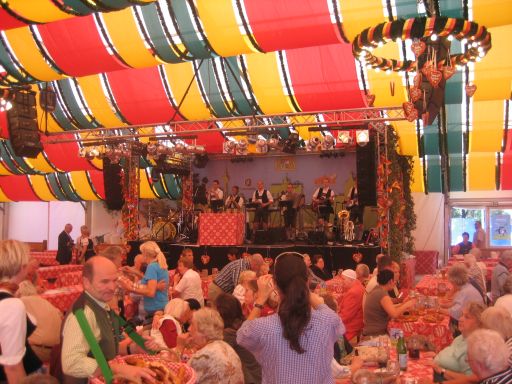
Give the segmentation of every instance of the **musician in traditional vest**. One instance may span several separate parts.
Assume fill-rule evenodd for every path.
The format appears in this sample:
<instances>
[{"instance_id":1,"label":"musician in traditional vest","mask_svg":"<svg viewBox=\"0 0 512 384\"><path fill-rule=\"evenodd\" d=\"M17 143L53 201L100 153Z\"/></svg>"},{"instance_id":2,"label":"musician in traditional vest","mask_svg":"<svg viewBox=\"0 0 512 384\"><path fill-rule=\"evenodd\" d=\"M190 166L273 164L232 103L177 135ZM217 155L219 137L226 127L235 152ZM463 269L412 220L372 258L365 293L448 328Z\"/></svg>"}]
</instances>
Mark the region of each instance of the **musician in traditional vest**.
<instances>
[{"instance_id":1,"label":"musician in traditional vest","mask_svg":"<svg viewBox=\"0 0 512 384\"><path fill-rule=\"evenodd\" d=\"M231 193L227 198L225 202L225 205L226 209L234 209L240 211L243 209L244 203L244 199L239 193L239 187L237 186L233 186L231 192Z\"/></svg>"},{"instance_id":2,"label":"musician in traditional vest","mask_svg":"<svg viewBox=\"0 0 512 384\"><path fill-rule=\"evenodd\" d=\"M312 198L313 208L316 209L318 216L318 223L319 227L322 227L329 222L330 215L333 211L332 205L333 205L335 194L333 190L329 187L330 181L329 177L325 177L322 182L323 182L322 187L317 188L314 193Z\"/></svg>"},{"instance_id":3,"label":"musician in traditional vest","mask_svg":"<svg viewBox=\"0 0 512 384\"><path fill-rule=\"evenodd\" d=\"M256 203L257 207L255 212L253 224L253 231L259 230L260 224L265 231L268 227L269 207L273 202L273 198L271 193L267 190L264 187L263 181L259 180L257 183L257 190L253 194L252 199L252 203Z\"/></svg>"},{"instance_id":4,"label":"musician in traditional vest","mask_svg":"<svg viewBox=\"0 0 512 384\"><path fill-rule=\"evenodd\" d=\"M348 194L345 207L350 213L350 220L355 224L362 224L363 219L362 216L362 210L359 205L358 194L357 182L357 178L354 178L354 184L350 189Z\"/></svg>"},{"instance_id":5,"label":"musician in traditional vest","mask_svg":"<svg viewBox=\"0 0 512 384\"><path fill-rule=\"evenodd\" d=\"M288 240L293 240L295 237L295 232L297 208L299 196L294 190L293 184L287 184L287 190L281 194L280 201L281 211L284 219L286 234Z\"/></svg>"},{"instance_id":6,"label":"musician in traditional vest","mask_svg":"<svg viewBox=\"0 0 512 384\"><path fill-rule=\"evenodd\" d=\"M214 180L211 188L208 192L208 198L210 209L214 212L219 212L222 208L224 204L224 194L223 190L219 187L219 182L218 180Z\"/></svg>"}]
</instances>

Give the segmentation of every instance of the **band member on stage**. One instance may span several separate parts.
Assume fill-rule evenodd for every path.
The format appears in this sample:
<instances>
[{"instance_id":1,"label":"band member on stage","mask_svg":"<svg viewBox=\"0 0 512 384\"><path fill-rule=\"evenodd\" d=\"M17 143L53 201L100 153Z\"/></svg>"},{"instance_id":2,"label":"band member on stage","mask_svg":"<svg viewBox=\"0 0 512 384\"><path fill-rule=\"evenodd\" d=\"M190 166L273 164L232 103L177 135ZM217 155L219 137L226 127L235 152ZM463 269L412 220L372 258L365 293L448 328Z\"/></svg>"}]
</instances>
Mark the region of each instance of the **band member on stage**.
<instances>
[{"instance_id":1,"label":"band member on stage","mask_svg":"<svg viewBox=\"0 0 512 384\"><path fill-rule=\"evenodd\" d=\"M264 188L263 181L259 180L257 183L257 190L253 194L252 199L252 203L256 203L257 207L255 212L253 224L254 233L259 227L261 223L263 228L265 231L268 227L269 206L273 203L273 198L270 192Z\"/></svg>"},{"instance_id":2,"label":"band member on stage","mask_svg":"<svg viewBox=\"0 0 512 384\"><path fill-rule=\"evenodd\" d=\"M318 217L318 226L323 227L328 223L330 215L333 211L332 205L333 205L335 195L333 190L331 190L329 186L330 182L329 178L326 176L323 180L323 186L316 189L314 193L312 198L313 206L317 211Z\"/></svg>"},{"instance_id":3,"label":"band member on stage","mask_svg":"<svg viewBox=\"0 0 512 384\"><path fill-rule=\"evenodd\" d=\"M214 180L212 186L208 192L208 197L210 209L214 212L219 212L223 206L224 204L223 198L224 198L223 192L222 189L220 189L218 180Z\"/></svg>"},{"instance_id":4,"label":"band member on stage","mask_svg":"<svg viewBox=\"0 0 512 384\"><path fill-rule=\"evenodd\" d=\"M297 207L299 199L299 195L294 192L294 186L288 183L286 192L282 192L280 199L280 205L282 209L282 212L284 219L286 231L286 235L288 240L294 240L295 236L295 226L297 210Z\"/></svg>"},{"instance_id":5,"label":"band member on stage","mask_svg":"<svg viewBox=\"0 0 512 384\"><path fill-rule=\"evenodd\" d=\"M354 178L354 185L351 187L347 196L346 204L345 208L350 212L350 220L355 224L362 224L363 219L362 218L362 210L360 206L359 207L358 195L357 182L357 178Z\"/></svg>"},{"instance_id":6,"label":"band member on stage","mask_svg":"<svg viewBox=\"0 0 512 384\"><path fill-rule=\"evenodd\" d=\"M231 193L227 198L225 202L225 206L227 209L231 209L242 210L244 205L244 201L243 197L239 194L239 187L237 186L233 186L231 192Z\"/></svg>"}]
</instances>

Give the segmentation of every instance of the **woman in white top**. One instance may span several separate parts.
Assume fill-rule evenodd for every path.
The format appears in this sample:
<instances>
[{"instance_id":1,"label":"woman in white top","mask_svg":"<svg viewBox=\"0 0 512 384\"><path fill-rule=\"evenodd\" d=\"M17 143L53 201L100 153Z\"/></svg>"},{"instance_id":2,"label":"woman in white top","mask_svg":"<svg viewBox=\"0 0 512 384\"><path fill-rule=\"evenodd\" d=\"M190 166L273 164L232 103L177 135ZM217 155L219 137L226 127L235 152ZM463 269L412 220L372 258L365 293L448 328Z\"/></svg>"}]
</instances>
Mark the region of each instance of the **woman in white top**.
<instances>
[{"instance_id":1,"label":"woman in white top","mask_svg":"<svg viewBox=\"0 0 512 384\"><path fill-rule=\"evenodd\" d=\"M201 306L204 306L204 297L202 289L202 282L198 273L192 269L193 263L189 258L179 258L177 269L178 273L174 276L174 286L172 292L174 297L179 297L184 300L191 298L195 299L199 302Z\"/></svg>"},{"instance_id":2,"label":"woman in white top","mask_svg":"<svg viewBox=\"0 0 512 384\"><path fill-rule=\"evenodd\" d=\"M181 299L177 298L171 300L166 306L162 316L159 312L154 315L152 328L150 334L158 345L162 348L176 348L178 336L183 333L183 324L190 320L192 313L187 302Z\"/></svg>"},{"instance_id":3,"label":"woman in white top","mask_svg":"<svg viewBox=\"0 0 512 384\"><path fill-rule=\"evenodd\" d=\"M90 237L90 232L89 228L85 225L80 227L81 235L77 239L75 245L77 249L77 264L82 264L95 254L94 249L94 245L93 241Z\"/></svg>"}]
</instances>

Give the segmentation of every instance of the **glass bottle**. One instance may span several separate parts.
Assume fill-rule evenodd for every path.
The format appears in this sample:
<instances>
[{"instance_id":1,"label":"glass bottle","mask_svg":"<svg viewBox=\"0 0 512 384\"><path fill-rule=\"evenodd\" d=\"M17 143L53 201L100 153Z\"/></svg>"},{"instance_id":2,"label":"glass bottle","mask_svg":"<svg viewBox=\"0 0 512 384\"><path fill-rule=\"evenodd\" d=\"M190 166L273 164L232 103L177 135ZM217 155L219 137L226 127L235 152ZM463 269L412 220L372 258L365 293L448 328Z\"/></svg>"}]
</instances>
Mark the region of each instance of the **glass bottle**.
<instances>
[{"instance_id":1,"label":"glass bottle","mask_svg":"<svg viewBox=\"0 0 512 384\"><path fill-rule=\"evenodd\" d=\"M400 369L400 370L405 371L407 370L408 356L407 351L407 347L405 341L404 335L402 329L399 333L399 336L396 348Z\"/></svg>"}]
</instances>

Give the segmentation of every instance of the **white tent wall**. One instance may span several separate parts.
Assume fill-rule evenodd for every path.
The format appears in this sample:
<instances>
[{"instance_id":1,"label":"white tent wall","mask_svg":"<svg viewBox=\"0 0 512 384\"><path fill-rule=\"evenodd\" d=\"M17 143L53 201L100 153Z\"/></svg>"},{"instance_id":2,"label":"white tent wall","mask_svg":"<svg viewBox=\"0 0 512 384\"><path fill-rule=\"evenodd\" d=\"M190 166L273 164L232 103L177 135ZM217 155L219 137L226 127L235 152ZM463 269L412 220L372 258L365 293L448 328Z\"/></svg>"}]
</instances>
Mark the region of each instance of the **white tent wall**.
<instances>
[{"instance_id":1,"label":"white tent wall","mask_svg":"<svg viewBox=\"0 0 512 384\"><path fill-rule=\"evenodd\" d=\"M41 242L44 240L48 240L48 249L57 249L58 234L63 230L66 223L70 223L74 226L71 235L74 239L79 236L79 227L85 223L85 212L83 206L79 203L57 201L59 202L18 202L5 204L6 208L6 216L4 221L5 229L3 232L4 238L13 239L29 242Z\"/></svg>"},{"instance_id":2,"label":"white tent wall","mask_svg":"<svg viewBox=\"0 0 512 384\"><path fill-rule=\"evenodd\" d=\"M415 239L415 249L419 251L430 250L434 250L438 251L441 258L443 257L444 253L445 221L445 216L444 207L445 199L443 193L431 193L427 194L421 193L412 193L415 206L415 211L417 218L416 230L412 233Z\"/></svg>"}]
</instances>

